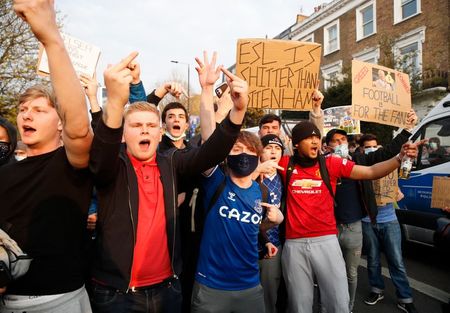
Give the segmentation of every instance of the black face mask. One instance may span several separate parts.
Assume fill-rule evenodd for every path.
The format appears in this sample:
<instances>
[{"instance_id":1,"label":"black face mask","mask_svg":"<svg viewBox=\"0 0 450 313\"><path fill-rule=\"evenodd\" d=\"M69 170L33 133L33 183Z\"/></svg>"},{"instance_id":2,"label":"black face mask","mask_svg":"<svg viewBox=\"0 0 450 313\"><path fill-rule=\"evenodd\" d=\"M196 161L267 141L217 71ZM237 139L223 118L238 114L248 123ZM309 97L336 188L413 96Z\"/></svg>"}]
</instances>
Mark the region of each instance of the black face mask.
<instances>
[{"instance_id":1,"label":"black face mask","mask_svg":"<svg viewBox=\"0 0 450 313\"><path fill-rule=\"evenodd\" d=\"M250 155L245 153L243 153L236 155L229 155L227 158L227 163L228 167L232 170L235 176L240 177L244 177L249 175L257 168L258 164L258 156L254 155Z\"/></svg>"},{"instance_id":2,"label":"black face mask","mask_svg":"<svg viewBox=\"0 0 450 313\"><path fill-rule=\"evenodd\" d=\"M0 163L6 162L10 154L10 143L5 142L1 141L0 142Z\"/></svg>"}]
</instances>

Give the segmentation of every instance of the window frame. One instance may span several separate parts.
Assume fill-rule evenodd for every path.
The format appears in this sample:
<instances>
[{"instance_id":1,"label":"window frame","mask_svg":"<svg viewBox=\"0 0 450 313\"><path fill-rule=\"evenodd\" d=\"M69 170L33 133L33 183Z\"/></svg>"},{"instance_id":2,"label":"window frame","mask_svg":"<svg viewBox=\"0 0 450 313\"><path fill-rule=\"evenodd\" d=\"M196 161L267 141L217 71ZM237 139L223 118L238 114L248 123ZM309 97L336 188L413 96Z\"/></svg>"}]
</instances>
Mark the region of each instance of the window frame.
<instances>
[{"instance_id":1,"label":"window frame","mask_svg":"<svg viewBox=\"0 0 450 313\"><path fill-rule=\"evenodd\" d=\"M356 40L357 42L364 39L376 34L377 32L377 28L376 7L376 0L372 0L357 8L355 13L356 17ZM371 34L365 35L364 34L363 14L362 12L370 6L372 6L373 14L372 19L373 27L373 31Z\"/></svg>"},{"instance_id":2,"label":"window frame","mask_svg":"<svg viewBox=\"0 0 450 313\"><path fill-rule=\"evenodd\" d=\"M324 42L324 56L325 56L340 50L340 26L339 19L338 19L334 21L325 26L324 26L323 30ZM334 50L330 50L329 41L329 29L330 29L335 26L336 26L336 36L337 44L335 49Z\"/></svg>"},{"instance_id":3,"label":"window frame","mask_svg":"<svg viewBox=\"0 0 450 313\"><path fill-rule=\"evenodd\" d=\"M410 0L412 1L416 1L417 4L416 13L413 14L407 17L403 18L402 7L402 0L395 0L393 1L394 9L393 19L394 18L393 24L395 25L402 22L412 18L422 13L421 8L421 0Z\"/></svg>"}]
</instances>

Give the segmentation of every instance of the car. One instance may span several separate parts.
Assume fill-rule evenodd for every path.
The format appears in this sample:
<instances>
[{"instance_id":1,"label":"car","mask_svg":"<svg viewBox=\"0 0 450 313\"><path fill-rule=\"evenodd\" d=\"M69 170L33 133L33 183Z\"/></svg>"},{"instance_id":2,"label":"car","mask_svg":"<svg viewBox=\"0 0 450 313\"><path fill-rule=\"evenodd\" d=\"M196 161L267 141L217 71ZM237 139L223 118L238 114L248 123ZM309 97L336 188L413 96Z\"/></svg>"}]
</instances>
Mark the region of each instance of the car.
<instances>
[{"instance_id":1,"label":"car","mask_svg":"<svg viewBox=\"0 0 450 313\"><path fill-rule=\"evenodd\" d=\"M410 178L406 180L399 179L399 186L405 197L398 204L397 216L402 227L402 231L405 240L433 246L450 247L450 215L439 208L432 208L431 203L433 178L437 176L450 176L450 93L436 105L414 130L410 138L413 142L423 139L428 139L429 142L420 147L418 156L414 163L411 173Z\"/></svg>"}]
</instances>

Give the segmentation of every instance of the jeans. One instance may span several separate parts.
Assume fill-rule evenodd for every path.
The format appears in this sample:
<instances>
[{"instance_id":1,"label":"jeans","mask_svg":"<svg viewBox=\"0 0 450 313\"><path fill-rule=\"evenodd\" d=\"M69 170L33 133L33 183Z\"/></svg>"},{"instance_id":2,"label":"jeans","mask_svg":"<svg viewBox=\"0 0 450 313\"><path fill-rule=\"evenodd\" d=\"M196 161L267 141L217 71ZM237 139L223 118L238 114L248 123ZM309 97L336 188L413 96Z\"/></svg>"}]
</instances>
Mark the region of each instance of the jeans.
<instances>
[{"instance_id":1,"label":"jeans","mask_svg":"<svg viewBox=\"0 0 450 313\"><path fill-rule=\"evenodd\" d=\"M344 259L346 268L348 285L350 300L349 308L351 312L353 309L356 293L357 285L357 281L358 267L360 263L362 244L363 241L361 221L358 221L353 223L347 224L338 224L338 239L339 243Z\"/></svg>"},{"instance_id":2,"label":"jeans","mask_svg":"<svg viewBox=\"0 0 450 313\"><path fill-rule=\"evenodd\" d=\"M385 287L381 271L380 252L383 248L388 264L389 272L393 283L396 289L396 295L401 303L412 303L412 292L408 281L405 267L403 261L401 247L401 232L399 223L395 220L390 222L374 224L363 222L363 239L365 247L367 247L367 258L369 282L371 286L371 291L379 293L383 291Z\"/></svg>"},{"instance_id":3,"label":"jeans","mask_svg":"<svg viewBox=\"0 0 450 313\"><path fill-rule=\"evenodd\" d=\"M94 313L132 313L177 313L181 312L181 304L182 300L181 291L181 284L177 278L173 278L147 288L134 291L129 290L127 293L110 288L95 284L92 287L91 305Z\"/></svg>"}]
</instances>

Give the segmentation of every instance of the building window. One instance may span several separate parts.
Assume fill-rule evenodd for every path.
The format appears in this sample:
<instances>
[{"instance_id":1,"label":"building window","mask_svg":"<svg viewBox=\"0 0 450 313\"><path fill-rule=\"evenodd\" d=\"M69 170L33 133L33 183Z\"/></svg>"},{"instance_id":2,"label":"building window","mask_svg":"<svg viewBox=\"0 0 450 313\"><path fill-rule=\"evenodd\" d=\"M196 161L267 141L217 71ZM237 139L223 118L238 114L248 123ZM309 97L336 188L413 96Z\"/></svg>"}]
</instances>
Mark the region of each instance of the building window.
<instances>
[{"instance_id":1,"label":"building window","mask_svg":"<svg viewBox=\"0 0 450 313\"><path fill-rule=\"evenodd\" d=\"M375 33L376 33L376 5L375 1L372 1L360 7L356 11L356 21L357 25L356 29L357 33L357 41L367 37Z\"/></svg>"},{"instance_id":2,"label":"building window","mask_svg":"<svg viewBox=\"0 0 450 313\"><path fill-rule=\"evenodd\" d=\"M324 84L324 88L325 90L329 88L330 87L335 86L339 81L343 79L342 70L342 60L336 62L322 66L321 68L322 76Z\"/></svg>"},{"instance_id":3,"label":"building window","mask_svg":"<svg viewBox=\"0 0 450 313\"><path fill-rule=\"evenodd\" d=\"M336 51L340 49L339 34L339 20L336 20L336 21L324 27L324 55L326 55Z\"/></svg>"},{"instance_id":4,"label":"building window","mask_svg":"<svg viewBox=\"0 0 450 313\"><path fill-rule=\"evenodd\" d=\"M399 64L402 68L410 73L414 74L420 72L419 53L419 44L418 42L414 42L410 44L399 48L399 53L400 61L399 59L400 64Z\"/></svg>"},{"instance_id":5,"label":"building window","mask_svg":"<svg viewBox=\"0 0 450 313\"><path fill-rule=\"evenodd\" d=\"M394 0L394 24L398 23L409 18L414 16L420 13L421 11L421 0Z\"/></svg>"},{"instance_id":6,"label":"building window","mask_svg":"<svg viewBox=\"0 0 450 313\"><path fill-rule=\"evenodd\" d=\"M378 62L380 54L380 49L378 48L369 48L357 53L352 55L353 59L355 59L363 62L375 64L378 64Z\"/></svg>"},{"instance_id":7,"label":"building window","mask_svg":"<svg viewBox=\"0 0 450 313\"><path fill-rule=\"evenodd\" d=\"M300 40L300 41L305 42L314 42L314 33L313 33L309 35Z\"/></svg>"},{"instance_id":8,"label":"building window","mask_svg":"<svg viewBox=\"0 0 450 313\"><path fill-rule=\"evenodd\" d=\"M414 75L419 75L422 71L422 45L425 40L425 28L421 27L403 35L395 44L394 52L396 64L396 68L408 74L412 79Z\"/></svg>"}]
</instances>

